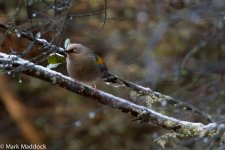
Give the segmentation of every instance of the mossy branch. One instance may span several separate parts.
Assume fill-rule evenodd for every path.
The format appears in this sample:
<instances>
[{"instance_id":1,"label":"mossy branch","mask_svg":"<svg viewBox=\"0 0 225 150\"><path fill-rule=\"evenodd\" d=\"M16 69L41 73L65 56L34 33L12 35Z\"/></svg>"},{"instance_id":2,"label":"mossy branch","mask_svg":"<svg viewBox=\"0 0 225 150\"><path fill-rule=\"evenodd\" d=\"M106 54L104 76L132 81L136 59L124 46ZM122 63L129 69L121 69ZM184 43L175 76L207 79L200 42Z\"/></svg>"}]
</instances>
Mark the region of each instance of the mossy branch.
<instances>
[{"instance_id":1,"label":"mossy branch","mask_svg":"<svg viewBox=\"0 0 225 150\"><path fill-rule=\"evenodd\" d=\"M75 93L89 98L93 100L102 104L110 106L116 109L119 109L136 117L141 120L152 123L163 128L175 131L185 136L190 137L198 135L200 136L207 135L211 132L212 129L215 129L216 123L211 123L207 125L200 123L196 123L185 121L179 120L159 113L146 107L135 104L127 100L102 91L85 85L66 76L60 73L39 65L37 65L29 61L22 59L15 55L8 55L4 53L0 53L0 70L7 72L10 71L16 70L16 68L21 67L20 71L25 74L45 81L57 86L67 89L67 90Z\"/></svg>"}]
</instances>

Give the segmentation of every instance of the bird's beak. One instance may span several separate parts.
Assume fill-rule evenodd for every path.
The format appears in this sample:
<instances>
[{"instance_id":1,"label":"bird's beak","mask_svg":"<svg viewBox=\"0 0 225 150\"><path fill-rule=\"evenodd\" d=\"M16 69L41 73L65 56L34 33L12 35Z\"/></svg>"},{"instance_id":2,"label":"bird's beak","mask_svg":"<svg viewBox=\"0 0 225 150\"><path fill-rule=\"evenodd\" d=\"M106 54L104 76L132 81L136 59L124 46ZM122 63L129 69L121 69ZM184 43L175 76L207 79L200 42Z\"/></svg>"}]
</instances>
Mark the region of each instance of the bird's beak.
<instances>
[{"instance_id":1,"label":"bird's beak","mask_svg":"<svg viewBox=\"0 0 225 150\"><path fill-rule=\"evenodd\" d=\"M73 52L73 49L66 49L65 51L66 53L70 53Z\"/></svg>"}]
</instances>

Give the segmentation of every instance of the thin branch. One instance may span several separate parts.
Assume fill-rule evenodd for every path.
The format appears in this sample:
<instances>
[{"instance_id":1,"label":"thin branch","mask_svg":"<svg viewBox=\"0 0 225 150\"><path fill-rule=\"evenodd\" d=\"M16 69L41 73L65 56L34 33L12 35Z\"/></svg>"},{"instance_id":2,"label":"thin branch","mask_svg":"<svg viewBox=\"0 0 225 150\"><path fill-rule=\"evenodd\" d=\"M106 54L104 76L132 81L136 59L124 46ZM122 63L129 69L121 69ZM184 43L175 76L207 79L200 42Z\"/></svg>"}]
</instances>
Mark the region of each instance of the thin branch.
<instances>
[{"instance_id":1,"label":"thin branch","mask_svg":"<svg viewBox=\"0 0 225 150\"><path fill-rule=\"evenodd\" d=\"M44 2L47 6L48 8L53 9L58 12L61 12L67 9L68 9L69 6L68 5L60 7L57 6L56 3L57 2L53 2L56 4L52 4L51 3L45 0L42 0L42 2Z\"/></svg>"},{"instance_id":2,"label":"thin branch","mask_svg":"<svg viewBox=\"0 0 225 150\"><path fill-rule=\"evenodd\" d=\"M32 50L34 46L34 42L32 41L31 41L27 48L22 52L19 54L20 57L24 57Z\"/></svg>"},{"instance_id":3,"label":"thin branch","mask_svg":"<svg viewBox=\"0 0 225 150\"><path fill-rule=\"evenodd\" d=\"M94 31L97 32L104 28L104 27L106 23L107 15L107 10L108 8L107 4L107 0L104 0L104 19L102 25L96 30Z\"/></svg>"},{"instance_id":4,"label":"thin branch","mask_svg":"<svg viewBox=\"0 0 225 150\"><path fill-rule=\"evenodd\" d=\"M105 10L101 10L101 11L90 12L88 13L74 14L70 14L69 17L86 17L100 14L105 13Z\"/></svg>"},{"instance_id":5,"label":"thin branch","mask_svg":"<svg viewBox=\"0 0 225 150\"><path fill-rule=\"evenodd\" d=\"M65 56L64 49L59 47L57 47L54 45L50 43L49 43L44 39L39 38L34 36L32 33L25 30L22 31L20 30L16 27L12 25L0 23L0 28L2 28L6 30L10 31L16 34L20 37L25 38L36 43L36 44L40 45L45 49L51 49L56 51L56 52L61 54Z\"/></svg>"},{"instance_id":6,"label":"thin branch","mask_svg":"<svg viewBox=\"0 0 225 150\"><path fill-rule=\"evenodd\" d=\"M158 92L155 92L153 91L149 88L144 87L131 82L125 80L118 77L116 77L128 87L134 90L139 92L142 95L147 95L151 96L152 99L156 102L158 102L163 103L164 101L168 104L172 105L173 106L179 106L183 108L185 110L187 110L195 113L198 114L203 117L209 122L214 122L211 116L208 114L204 112L199 110L193 106L179 100L173 98L167 95L164 95Z\"/></svg>"}]
</instances>

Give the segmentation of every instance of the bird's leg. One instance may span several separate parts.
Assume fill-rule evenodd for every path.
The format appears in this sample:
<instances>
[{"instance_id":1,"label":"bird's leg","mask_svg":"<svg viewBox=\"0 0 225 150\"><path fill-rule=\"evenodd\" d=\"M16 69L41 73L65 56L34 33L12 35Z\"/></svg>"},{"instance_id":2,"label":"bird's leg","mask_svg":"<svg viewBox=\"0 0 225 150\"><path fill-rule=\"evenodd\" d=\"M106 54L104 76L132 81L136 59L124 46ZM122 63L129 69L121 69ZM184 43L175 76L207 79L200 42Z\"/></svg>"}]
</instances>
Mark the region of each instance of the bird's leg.
<instances>
[{"instance_id":1,"label":"bird's leg","mask_svg":"<svg viewBox=\"0 0 225 150\"><path fill-rule=\"evenodd\" d=\"M87 82L89 83L85 83L96 89L97 87L95 83L96 82Z\"/></svg>"},{"instance_id":2,"label":"bird's leg","mask_svg":"<svg viewBox=\"0 0 225 150\"><path fill-rule=\"evenodd\" d=\"M91 83L93 84L92 87L96 89L97 87L95 82Z\"/></svg>"}]
</instances>

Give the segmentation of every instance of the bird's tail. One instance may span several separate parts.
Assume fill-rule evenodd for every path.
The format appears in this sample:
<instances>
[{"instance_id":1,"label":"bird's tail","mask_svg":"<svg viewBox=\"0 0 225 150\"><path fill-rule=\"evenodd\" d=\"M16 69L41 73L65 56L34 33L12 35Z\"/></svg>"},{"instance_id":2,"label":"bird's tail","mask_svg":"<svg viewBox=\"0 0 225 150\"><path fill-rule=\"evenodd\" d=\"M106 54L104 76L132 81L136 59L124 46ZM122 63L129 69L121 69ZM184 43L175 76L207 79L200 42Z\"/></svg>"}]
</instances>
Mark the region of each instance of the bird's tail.
<instances>
[{"instance_id":1,"label":"bird's tail","mask_svg":"<svg viewBox=\"0 0 225 150\"><path fill-rule=\"evenodd\" d=\"M111 85L115 87L126 86L124 84L119 78L112 74L108 72L104 73L104 75L102 77L102 78L106 84Z\"/></svg>"}]
</instances>

